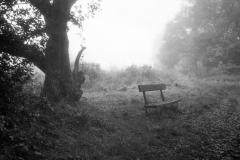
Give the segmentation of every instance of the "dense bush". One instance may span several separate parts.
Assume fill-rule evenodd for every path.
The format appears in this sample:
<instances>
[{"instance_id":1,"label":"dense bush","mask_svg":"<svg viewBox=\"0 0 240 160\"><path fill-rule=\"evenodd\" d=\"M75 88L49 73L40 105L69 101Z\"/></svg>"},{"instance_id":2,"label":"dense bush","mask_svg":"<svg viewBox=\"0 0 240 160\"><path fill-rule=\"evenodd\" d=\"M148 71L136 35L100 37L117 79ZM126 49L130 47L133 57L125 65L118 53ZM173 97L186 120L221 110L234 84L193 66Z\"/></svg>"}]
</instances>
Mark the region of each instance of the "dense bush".
<instances>
[{"instance_id":1,"label":"dense bush","mask_svg":"<svg viewBox=\"0 0 240 160\"><path fill-rule=\"evenodd\" d=\"M150 66L145 65L140 67L138 67L133 65L129 67L122 71L120 75L124 79L124 83L127 85L129 85L133 84L146 82L153 81L158 81L159 79L157 72Z\"/></svg>"},{"instance_id":2,"label":"dense bush","mask_svg":"<svg viewBox=\"0 0 240 160\"><path fill-rule=\"evenodd\" d=\"M30 79L31 73L31 68L29 62L24 59L13 57L5 53L1 53L0 56L0 87L1 91L0 96L0 101L8 103L13 102L19 92L21 92L22 87L25 82Z\"/></svg>"},{"instance_id":3,"label":"dense bush","mask_svg":"<svg viewBox=\"0 0 240 160\"><path fill-rule=\"evenodd\" d=\"M91 63L84 63L83 66L82 70L84 74L85 78L84 86L83 87L87 88L91 88L97 83L99 82L97 81L101 81L104 76L104 72L101 68L99 64Z\"/></svg>"},{"instance_id":4,"label":"dense bush","mask_svg":"<svg viewBox=\"0 0 240 160\"><path fill-rule=\"evenodd\" d=\"M47 122L48 120L45 116L50 113L50 108L46 101L38 97L34 97L26 94L23 94L22 89L23 85L30 79L31 75L32 68L30 63L24 59L13 57L5 53L1 53L0 56L0 90L1 88L0 97L0 159L12 160L25 159L45 159L43 151L47 150L53 146L52 143L54 141L49 140L48 135L50 135L50 127ZM43 115L42 112L47 112Z\"/></svg>"},{"instance_id":5,"label":"dense bush","mask_svg":"<svg viewBox=\"0 0 240 160\"><path fill-rule=\"evenodd\" d=\"M109 71L105 71L101 68L99 64L91 63L84 63L82 69L83 71L86 79L84 84L83 87L87 89L95 89L95 91L101 89L99 90L113 89L113 90L121 88L125 86L129 86L134 85L140 83L145 83L149 82L150 83L159 82L160 78L158 72L155 70L150 66L145 65L143 66L139 66L139 67L134 65L130 66L125 69L119 70Z\"/></svg>"}]
</instances>

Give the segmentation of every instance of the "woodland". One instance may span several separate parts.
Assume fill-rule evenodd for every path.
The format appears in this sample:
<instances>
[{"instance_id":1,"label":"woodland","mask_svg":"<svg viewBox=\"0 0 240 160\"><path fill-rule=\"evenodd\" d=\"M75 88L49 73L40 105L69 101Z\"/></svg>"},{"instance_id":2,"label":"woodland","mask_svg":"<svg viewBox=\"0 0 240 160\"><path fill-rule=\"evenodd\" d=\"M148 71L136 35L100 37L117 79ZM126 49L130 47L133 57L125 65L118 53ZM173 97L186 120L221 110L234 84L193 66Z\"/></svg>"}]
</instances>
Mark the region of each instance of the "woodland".
<instances>
[{"instance_id":1,"label":"woodland","mask_svg":"<svg viewBox=\"0 0 240 160\"><path fill-rule=\"evenodd\" d=\"M69 45L68 34L69 28L73 25L81 28L86 18L93 18L101 8L101 1L97 0L87 1L87 13L83 13L81 2L76 0L0 0L0 160L193 160L206 160L210 159L225 160L234 160L240 159L240 58L240 2L236 0L184 0L184 6L174 19L167 24L163 39L163 42L159 42L159 52L156 57L159 68L147 65L137 66L133 65L124 69L107 71L101 68L100 64L84 62L81 56L88 47L82 45L74 62L69 61ZM177 107L169 106L151 109L147 115L143 109L144 103L142 95L138 90L138 84L166 84L167 89L165 94L167 98L182 97ZM158 101L159 93L149 93L150 101Z\"/></svg>"}]
</instances>

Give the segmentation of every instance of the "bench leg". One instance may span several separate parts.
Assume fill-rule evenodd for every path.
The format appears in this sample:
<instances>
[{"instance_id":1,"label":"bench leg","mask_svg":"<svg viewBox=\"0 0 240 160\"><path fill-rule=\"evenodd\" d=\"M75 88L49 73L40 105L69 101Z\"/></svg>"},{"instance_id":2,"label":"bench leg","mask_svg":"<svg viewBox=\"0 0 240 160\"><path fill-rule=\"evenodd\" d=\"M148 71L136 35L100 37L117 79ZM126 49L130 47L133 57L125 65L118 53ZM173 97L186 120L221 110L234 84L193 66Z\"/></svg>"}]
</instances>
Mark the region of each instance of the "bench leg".
<instances>
[{"instance_id":1,"label":"bench leg","mask_svg":"<svg viewBox=\"0 0 240 160\"><path fill-rule=\"evenodd\" d=\"M147 116L148 112L147 107L143 107L145 108L145 113Z\"/></svg>"}]
</instances>

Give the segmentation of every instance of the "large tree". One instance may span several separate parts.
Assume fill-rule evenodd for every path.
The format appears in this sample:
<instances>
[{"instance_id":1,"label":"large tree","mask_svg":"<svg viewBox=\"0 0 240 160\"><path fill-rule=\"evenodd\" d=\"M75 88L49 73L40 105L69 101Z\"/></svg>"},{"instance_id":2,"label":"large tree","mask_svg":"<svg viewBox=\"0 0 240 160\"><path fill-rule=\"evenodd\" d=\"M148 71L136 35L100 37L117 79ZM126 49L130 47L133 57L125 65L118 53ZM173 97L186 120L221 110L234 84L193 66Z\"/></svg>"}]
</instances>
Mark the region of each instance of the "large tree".
<instances>
[{"instance_id":1,"label":"large tree","mask_svg":"<svg viewBox=\"0 0 240 160\"><path fill-rule=\"evenodd\" d=\"M76 69L71 72L69 57L69 43L67 34L69 27L69 23L76 24L80 26L86 15L82 14L81 5L76 5L77 0L0 0L0 15L1 13L0 22L0 52L8 53L14 56L17 56L25 58L42 70L45 74L45 81L43 89L43 94L49 99L55 101L63 97L68 97L76 99L80 98L82 94L81 85L84 81L83 74ZM89 13L94 13L97 9L99 4L98 1L93 1L87 4ZM79 54L80 55L85 48L83 47ZM74 3L76 7L73 7ZM79 55L77 59L79 61ZM78 65L74 66L78 68Z\"/></svg>"}]
</instances>

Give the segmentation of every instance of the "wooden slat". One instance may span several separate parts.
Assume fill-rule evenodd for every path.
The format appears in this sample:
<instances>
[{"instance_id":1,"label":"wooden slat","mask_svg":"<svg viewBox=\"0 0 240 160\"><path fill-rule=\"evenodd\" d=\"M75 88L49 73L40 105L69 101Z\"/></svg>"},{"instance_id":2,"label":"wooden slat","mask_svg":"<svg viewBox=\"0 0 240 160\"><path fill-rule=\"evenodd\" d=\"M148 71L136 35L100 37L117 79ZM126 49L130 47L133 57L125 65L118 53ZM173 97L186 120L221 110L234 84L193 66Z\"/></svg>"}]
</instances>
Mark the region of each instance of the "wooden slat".
<instances>
[{"instance_id":1,"label":"wooden slat","mask_svg":"<svg viewBox=\"0 0 240 160\"><path fill-rule=\"evenodd\" d=\"M173 104L177 103L183 99L176 99L178 100L166 101L160 103L156 103L150 104L145 105L146 108L154 108L164 106Z\"/></svg>"},{"instance_id":2,"label":"wooden slat","mask_svg":"<svg viewBox=\"0 0 240 160\"><path fill-rule=\"evenodd\" d=\"M139 91L140 92L149 91L164 90L166 89L166 85L164 84L148 84L146 85L138 85Z\"/></svg>"}]
</instances>

